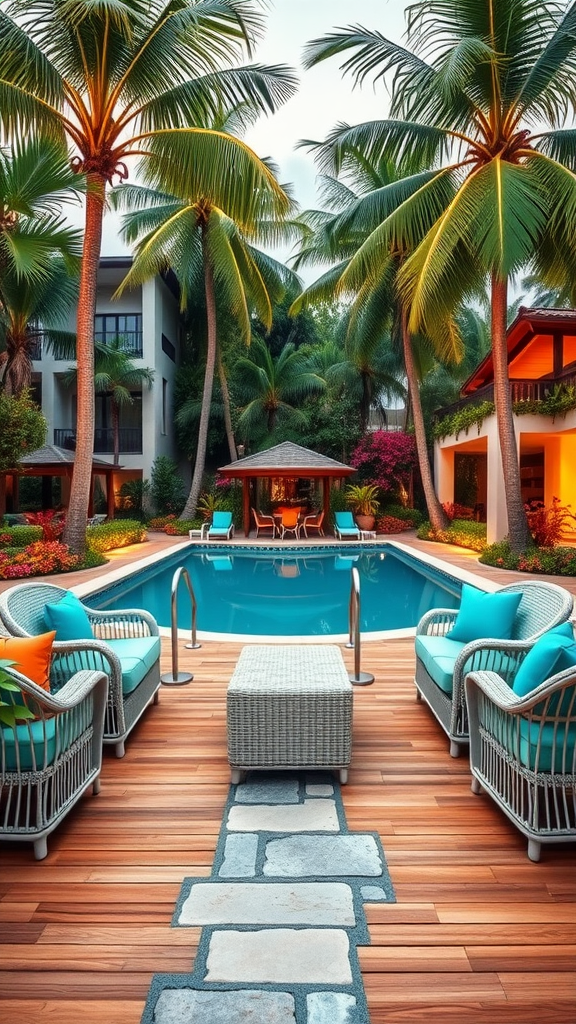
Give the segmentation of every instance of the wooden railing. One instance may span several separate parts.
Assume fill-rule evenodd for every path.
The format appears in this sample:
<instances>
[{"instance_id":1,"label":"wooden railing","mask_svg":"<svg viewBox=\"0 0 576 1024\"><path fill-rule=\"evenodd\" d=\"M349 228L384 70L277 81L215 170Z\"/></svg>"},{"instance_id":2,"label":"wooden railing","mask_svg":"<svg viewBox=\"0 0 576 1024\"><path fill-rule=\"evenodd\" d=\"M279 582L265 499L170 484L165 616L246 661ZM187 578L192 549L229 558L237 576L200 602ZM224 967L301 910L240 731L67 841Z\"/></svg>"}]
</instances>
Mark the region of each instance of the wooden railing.
<instances>
[{"instance_id":1,"label":"wooden railing","mask_svg":"<svg viewBox=\"0 0 576 1024\"><path fill-rule=\"evenodd\" d=\"M513 403L521 401L542 401L552 393L559 385L576 387L576 371L572 369L553 378L527 379L510 379L510 386L511 397ZM487 401L494 401L494 384L489 384L479 389L457 401L436 411L434 418L438 421L449 415L458 411L463 408L481 404Z\"/></svg>"}]
</instances>

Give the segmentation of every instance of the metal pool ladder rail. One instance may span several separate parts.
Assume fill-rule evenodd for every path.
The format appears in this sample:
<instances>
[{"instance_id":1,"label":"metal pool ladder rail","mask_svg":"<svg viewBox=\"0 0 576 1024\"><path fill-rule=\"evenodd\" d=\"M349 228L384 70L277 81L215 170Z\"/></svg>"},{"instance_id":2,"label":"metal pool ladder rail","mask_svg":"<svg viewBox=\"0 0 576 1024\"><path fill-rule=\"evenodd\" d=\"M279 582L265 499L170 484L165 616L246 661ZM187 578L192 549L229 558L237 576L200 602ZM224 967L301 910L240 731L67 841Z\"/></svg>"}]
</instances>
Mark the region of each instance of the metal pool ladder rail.
<instances>
[{"instance_id":1,"label":"metal pool ladder rail","mask_svg":"<svg viewBox=\"0 0 576 1024\"><path fill-rule=\"evenodd\" d=\"M196 639L197 602L188 570L181 566L176 569L173 577L171 589L171 640L172 662L172 673L161 674L161 682L165 685L183 685L193 681L193 674L189 672L178 672L178 633L177 594L180 581L182 578L186 584L191 599L191 642L184 645L186 649L197 649L202 646Z\"/></svg>"},{"instance_id":2,"label":"metal pool ladder rail","mask_svg":"<svg viewBox=\"0 0 576 1024\"><path fill-rule=\"evenodd\" d=\"M349 640L345 647L354 649L354 673L349 673L350 683L357 685L367 685L374 682L374 675L360 671L361 651L360 626L360 579L357 567L351 567L351 585L349 605Z\"/></svg>"}]
</instances>

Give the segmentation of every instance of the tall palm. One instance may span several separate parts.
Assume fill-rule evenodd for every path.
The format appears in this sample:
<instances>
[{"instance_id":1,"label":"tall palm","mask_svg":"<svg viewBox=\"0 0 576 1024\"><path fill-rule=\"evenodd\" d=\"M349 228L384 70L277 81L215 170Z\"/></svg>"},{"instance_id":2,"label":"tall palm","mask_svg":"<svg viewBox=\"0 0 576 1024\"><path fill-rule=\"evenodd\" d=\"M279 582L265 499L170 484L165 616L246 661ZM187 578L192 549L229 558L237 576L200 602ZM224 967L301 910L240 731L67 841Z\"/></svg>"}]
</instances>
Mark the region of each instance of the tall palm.
<instances>
[{"instance_id":1,"label":"tall palm","mask_svg":"<svg viewBox=\"0 0 576 1024\"><path fill-rule=\"evenodd\" d=\"M414 191L430 181L430 173L415 173L403 180L401 168L385 154L367 155L354 142L334 148L332 137L326 144L304 143L318 152L323 165L336 173L344 173L350 181L348 185L331 176L325 176L325 194L331 211L314 211L305 217L312 232L297 260L297 265L321 257L334 265L293 304L296 311L304 303L324 300L328 297L348 293L351 298L347 327L347 345L350 360L356 364L366 385L370 380L367 369L383 362L389 373L387 385L389 391L398 394L400 387L393 388L394 340L399 336L407 385L407 406L411 411L421 479L430 520L436 530L447 526L447 518L435 492L429 460L425 426L419 390L424 368L432 366L426 338L414 338L408 328L408 319L399 302L395 286L399 269L409 250L410 241L396 239L381 246L367 275L359 255L374 229L390 211L400 207ZM450 361L460 358L460 348L452 344L453 336L448 333L448 345L444 336L435 347L437 357ZM420 238L425 225L431 225L439 202L432 196L429 208L419 223ZM412 158L405 166L417 164Z\"/></svg>"},{"instance_id":2,"label":"tall palm","mask_svg":"<svg viewBox=\"0 0 576 1024\"><path fill-rule=\"evenodd\" d=\"M118 466L120 459L120 414L122 409L134 403L134 391L141 391L144 386L151 390L154 379L154 370L136 365L124 347L124 340L120 337L114 337L104 345L97 345L95 349L95 392L110 395L112 421L114 464ZM76 368L71 368L64 376L64 384L69 387L77 383L78 372Z\"/></svg>"},{"instance_id":3,"label":"tall palm","mask_svg":"<svg viewBox=\"0 0 576 1024\"><path fill-rule=\"evenodd\" d=\"M548 285L561 286L574 277L576 259L576 134L572 126L558 127L572 120L576 104L576 3L561 4L548 0L419 0L408 8L408 45L401 45L359 27L344 28L309 44L306 61L309 66L336 54L347 54L345 69L360 80L392 73L391 118L334 133L332 149L355 143L367 153L416 154L430 166L438 168L432 188L444 179L451 181L454 193L402 269L400 286L409 314L408 329L446 337L455 307L481 279L489 278L491 293L491 329L496 407L511 547L518 552L528 544L530 536L521 497L519 465L508 377L506 334L507 293L510 277L531 263ZM360 254L365 273L369 273L380 247L392 239L413 235L430 198L431 187L423 186L374 231Z\"/></svg>"},{"instance_id":4,"label":"tall palm","mask_svg":"<svg viewBox=\"0 0 576 1024\"><path fill-rule=\"evenodd\" d=\"M65 538L74 552L84 551L92 464L94 421L94 357L93 342L96 282L107 187L117 175L122 180L128 174L126 161L135 154L147 153L157 130L176 131L181 124L196 125L225 98L227 102L245 102L262 112L270 112L293 93L294 77L284 68L231 66L246 49L248 54L264 23L255 3L248 0L90 0L48 0L40 5L34 0L8 0L0 12L0 116L7 132L17 136L24 126L66 137L74 152L72 167L87 180L86 215L77 322L78 384L77 446Z\"/></svg>"},{"instance_id":5,"label":"tall palm","mask_svg":"<svg viewBox=\"0 0 576 1024\"><path fill-rule=\"evenodd\" d=\"M267 346L261 339L255 339L249 355L238 360L236 368L241 384L242 393L246 403L239 418L239 428L247 438L262 433L263 423L268 434L272 434L279 423L288 421L293 425L306 420L305 414L297 405L309 395L323 392L326 383L319 375L308 368L306 353L295 350L293 343L287 343L275 359Z\"/></svg>"},{"instance_id":6,"label":"tall palm","mask_svg":"<svg viewBox=\"0 0 576 1024\"><path fill-rule=\"evenodd\" d=\"M248 237L269 236L274 222L279 224L290 209L290 200L267 165L241 141L215 131L205 140L197 130L183 130L176 137L169 132L155 140L144 173L151 186L161 184L167 191L161 192L151 187L127 187L117 192L116 204L133 207L124 222L125 237L132 242L138 240L135 261L121 288L137 284L169 266L174 269L180 284L182 309L202 279L205 297L207 353L195 462L190 492L181 518L194 518L204 471L213 386L218 348L218 302L234 317L239 338L249 344L252 309L268 327L271 323L270 271L275 262L249 244ZM275 295L281 285L276 274ZM196 156L200 144L203 159Z\"/></svg>"}]
</instances>

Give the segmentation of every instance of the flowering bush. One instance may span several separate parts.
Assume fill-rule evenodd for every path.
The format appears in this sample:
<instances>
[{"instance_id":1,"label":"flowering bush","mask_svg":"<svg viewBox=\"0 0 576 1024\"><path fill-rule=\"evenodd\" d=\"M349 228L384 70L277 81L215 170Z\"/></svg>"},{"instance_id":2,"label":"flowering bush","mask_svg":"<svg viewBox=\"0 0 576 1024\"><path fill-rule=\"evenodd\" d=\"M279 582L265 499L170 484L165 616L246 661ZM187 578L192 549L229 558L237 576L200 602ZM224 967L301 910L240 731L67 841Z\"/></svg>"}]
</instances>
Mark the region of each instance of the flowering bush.
<instances>
[{"instance_id":1,"label":"flowering bush","mask_svg":"<svg viewBox=\"0 0 576 1024\"><path fill-rule=\"evenodd\" d=\"M164 531L166 526L177 518L174 512L167 515L151 518L148 524L148 529L155 530Z\"/></svg>"},{"instance_id":2,"label":"flowering bush","mask_svg":"<svg viewBox=\"0 0 576 1024\"><path fill-rule=\"evenodd\" d=\"M406 521L390 515L382 515L377 521L376 526L376 530L378 533L389 534L400 533L410 528L410 524Z\"/></svg>"},{"instance_id":3,"label":"flowering bush","mask_svg":"<svg viewBox=\"0 0 576 1024\"><path fill-rule=\"evenodd\" d=\"M417 538L443 543L450 543L481 552L486 548L486 524L468 520L454 520L446 530L434 531L430 522L424 522L417 532Z\"/></svg>"},{"instance_id":4,"label":"flowering bush","mask_svg":"<svg viewBox=\"0 0 576 1024\"><path fill-rule=\"evenodd\" d=\"M389 431L377 431L363 436L351 456L351 465L357 469L362 480L368 480L381 490L389 492L406 487L412 471L416 464L416 450L413 436L401 432Z\"/></svg>"},{"instance_id":5,"label":"flowering bush","mask_svg":"<svg viewBox=\"0 0 576 1024\"><path fill-rule=\"evenodd\" d=\"M146 529L139 520L119 519L93 526L87 532L87 546L92 551L101 553L146 540Z\"/></svg>"},{"instance_id":6,"label":"flowering bush","mask_svg":"<svg viewBox=\"0 0 576 1024\"><path fill-rule=\"evenodd\" d=\"M519 554L512 553L508 541L500 541L485 548L479 560L481 563L504 569L515 570L532 573L542 573L547 575L576 576L576 549L568 547L544 547Z\"/></svg>"},{"instance_id":7,"label":"flowering bush","mask_svg":"<svg viewBox=\"0 0 576 1024\"><path fill-rule=\"evenodd\" d=\"M455 502L447 502L442 504L442 506L449 520L452 521L455 519L462 520L472 520L474 516L474 512L473 509Z\"/></svg>"},{"instance_id":8,"label":"flowering bush","mask_svg":"<svg viewBox=\"0 0 576 1024\"><path fill-rule=\"evenodd\" d=\"M529 527L536 545L540 547L554 547L559 541L568 520L576 518L569 510L571 506L561 506L559 498L553 497L552 506L547 508L541 502L533 501L525 506Z\"/></svg>"},{"instance_id":9,"label":"flowering bush","mask_svg":"<svg viewBox=\"0 0 576 1024\"><path fill-rule=\"evenodd\" d=\"M170 536L186 536L190 529L199 529L201 525L201 522L198 518L193 520L177 520L167 524L164 530L165 533Z\"/></svg>"},{"instance_id":10,"label":"flowering bush","mask_svg":"<svg viewBox=\"0 0 576 1024\"><path fill-rule=\"evenodd\" d=\"M58 541L37 541L22 549L10 552L0 552L0 579L14 579L69 571L77 566L79 562L79 557L70 553L69 548Z\"/></svg>"},{"instance_id":11,"label":"flowering bush","mask_svg":"<svg viewBox=\"0 0 576 1024\"><path fill-rule=\"evenodd\" d=\"M46 541L55 541L63 532L65 524L65 514L51 509L45 511L34 513L24 513L26 520L29 525L42 527L42 539Z\"/></svg>"}]
</instances>

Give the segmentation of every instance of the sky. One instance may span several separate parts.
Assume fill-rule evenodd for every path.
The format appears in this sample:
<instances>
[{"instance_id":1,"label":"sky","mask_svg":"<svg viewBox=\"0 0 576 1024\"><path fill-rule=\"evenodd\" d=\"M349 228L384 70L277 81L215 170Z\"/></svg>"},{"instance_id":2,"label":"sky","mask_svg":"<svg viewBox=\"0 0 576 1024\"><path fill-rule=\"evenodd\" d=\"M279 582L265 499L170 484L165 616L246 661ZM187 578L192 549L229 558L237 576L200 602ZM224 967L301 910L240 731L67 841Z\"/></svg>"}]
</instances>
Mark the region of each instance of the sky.
<instances>
[{"instance_id":1,"label":"sky","mask_svg":"<svg viewBox=\"0 0 576 1024\"><path fill-rule=\"evenodd\" d=\"M254 56L255 62L288 64L297 70L300 81L298 93L274 115L260 120L246 135L246 142L262 157L271 157L280 168L280 181L293 183L296 197L302 208L314 207L317 202L315 183L317 173L312 156L306 150L294 150L299 139L322 140L334 125L341 121L354 124L386 115L388 102L385 86L380 82L375 90L370 80L361 88L353 88L353 77L342 75L338 65L344 58L332 58L307 72L302 69L302 55L305 44L312 39L323 36L336 27L359 25L399 41L405 29L405 0L271 0L265 35ZM129 251L118 238L118 218L108 213L105 217L102 254L108 256L125 254Z\"/></svg>"}]
</instances>

